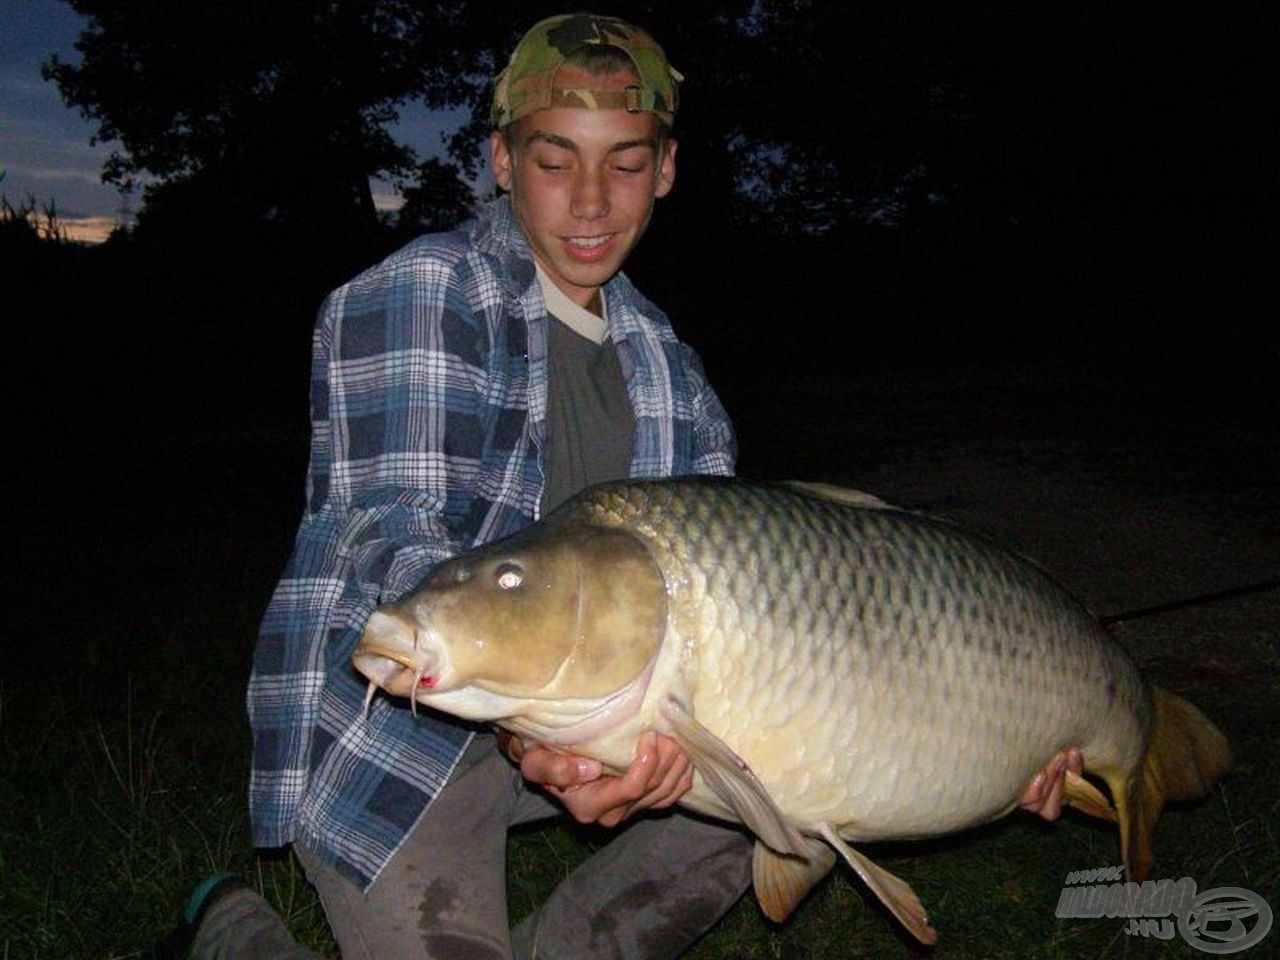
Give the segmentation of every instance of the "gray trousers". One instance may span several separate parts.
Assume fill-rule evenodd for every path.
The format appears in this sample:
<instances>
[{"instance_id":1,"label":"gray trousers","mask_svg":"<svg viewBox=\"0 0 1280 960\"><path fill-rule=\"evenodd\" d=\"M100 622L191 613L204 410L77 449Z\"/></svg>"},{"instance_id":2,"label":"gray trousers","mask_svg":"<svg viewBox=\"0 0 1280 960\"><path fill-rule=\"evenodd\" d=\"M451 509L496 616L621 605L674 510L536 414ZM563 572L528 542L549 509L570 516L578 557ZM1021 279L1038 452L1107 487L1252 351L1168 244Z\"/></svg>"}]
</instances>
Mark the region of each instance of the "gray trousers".
<instances>
[{"instance_id":1,"label":"gray trousers","mask_svg":"<svg viewBox=\"0 0 1280 960\"><path fill-rule=\"evenodd\" d=\"M300 845L295 849L318 893L344 960L582 960L674 958L690 946L727 911L750 884L752 839L741 831L674 812L638 819L562 881L543 906L511 931L507 920L505 848L509 827L563 815L562 808L528 784L496 748L492 737L480 736L473 741L449 783L365 895ZM255 891L239 891L209 909L196 939L192 957L202 960L315 960L316 954L293 943L279 917Z\"/></svg>"}]
</instances>

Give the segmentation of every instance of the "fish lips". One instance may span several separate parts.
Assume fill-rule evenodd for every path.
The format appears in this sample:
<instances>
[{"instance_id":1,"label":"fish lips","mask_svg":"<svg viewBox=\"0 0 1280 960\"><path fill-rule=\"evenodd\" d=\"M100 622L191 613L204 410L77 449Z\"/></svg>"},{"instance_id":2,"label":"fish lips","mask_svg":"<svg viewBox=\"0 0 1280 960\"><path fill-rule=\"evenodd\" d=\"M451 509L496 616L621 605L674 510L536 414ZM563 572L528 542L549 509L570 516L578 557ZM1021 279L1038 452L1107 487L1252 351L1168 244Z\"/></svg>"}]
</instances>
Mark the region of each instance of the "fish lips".
<instances>
[{"instance_id":1,"label":"fish lips","mask_svg":"<svg viewBox=\"0 0 1280 960\"><path fill-rule=\"evenodd\" d=\"M438 681L438 675L433 672L434 658L425 663L410 653L375 642L360 642L352 657L353 666L369 681L393 696L413 697L420 686L434 687ZM376 612L370 620L387 615Z\"/></svg>"}]
</instances>

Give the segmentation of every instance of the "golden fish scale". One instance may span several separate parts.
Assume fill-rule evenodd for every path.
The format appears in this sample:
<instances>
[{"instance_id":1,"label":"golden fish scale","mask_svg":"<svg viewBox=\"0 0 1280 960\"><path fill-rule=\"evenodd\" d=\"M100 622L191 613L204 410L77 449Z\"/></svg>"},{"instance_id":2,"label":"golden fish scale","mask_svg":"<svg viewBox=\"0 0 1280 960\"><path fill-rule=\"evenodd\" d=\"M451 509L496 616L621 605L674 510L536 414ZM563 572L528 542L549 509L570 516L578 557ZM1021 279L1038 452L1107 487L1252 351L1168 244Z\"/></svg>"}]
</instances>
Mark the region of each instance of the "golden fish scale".
<instances>
[{"instance_id":1,"label":"golden fish scale","mask_svg":"<svg viewBox=\"0 0 1280 960\"><path fill-rule=\"evenodd\" d=\"M647 542L666 578L672 609L668 640L685 644L694 678L692 701L696 717L748 762L780 808L801 828L827 821L852 840L941 834L994 818L1007 810L1034 772L1061 746L1080 744L1091 769L1132 767L1144 749L1150 724L1147 693L1131 662L1085 611L1038 568L944 522L903 511L850 507L783 489L708 481L621 485L600 489L580 506L592 522L627 528Z\"/></svg>"}]
</instances>

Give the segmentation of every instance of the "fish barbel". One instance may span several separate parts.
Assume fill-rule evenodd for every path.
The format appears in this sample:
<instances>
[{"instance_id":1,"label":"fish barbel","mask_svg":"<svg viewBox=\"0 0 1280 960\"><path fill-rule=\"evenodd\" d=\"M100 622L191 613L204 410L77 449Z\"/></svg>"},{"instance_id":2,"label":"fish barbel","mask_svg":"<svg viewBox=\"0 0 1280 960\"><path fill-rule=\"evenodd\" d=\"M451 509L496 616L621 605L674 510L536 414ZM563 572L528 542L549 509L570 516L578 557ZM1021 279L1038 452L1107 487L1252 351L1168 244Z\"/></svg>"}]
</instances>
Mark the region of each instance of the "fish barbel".
<instances>
[{"instance_id":1,"label":"fish barbel","mask_svg":"<svg viewBox=\"0 0 1280 960\"><path fill-rule=\"evenodd\" d=\"M526 531L438 564L414 593L374 611L353 660L373 685L461 718L496 722L523 737L626 769L640 733L653 729L676 739L695 767L694 787L679 801L695 811L744 824L757 835L752 878L764 913L780 922L841 855L915 936L929 944L937 938L914 891L850 845L860 841L929 837L985 823L1011 812L1029 779L1059 750L1078 744L1087 770L1107 784L1111 801L1088 780L1068 774L1067 800L1089 813L1118 820L1128 880L1144 880L1152 868L1151 833L1165 801L1202 797L1231 762L1225 738L1193 705L1144 682L1130 659L1088 612L1036 565L946 521L888 507L863 493L816 485L758 485L723 478L610 483L590 488Z\"/></svg>"}]
</instances>

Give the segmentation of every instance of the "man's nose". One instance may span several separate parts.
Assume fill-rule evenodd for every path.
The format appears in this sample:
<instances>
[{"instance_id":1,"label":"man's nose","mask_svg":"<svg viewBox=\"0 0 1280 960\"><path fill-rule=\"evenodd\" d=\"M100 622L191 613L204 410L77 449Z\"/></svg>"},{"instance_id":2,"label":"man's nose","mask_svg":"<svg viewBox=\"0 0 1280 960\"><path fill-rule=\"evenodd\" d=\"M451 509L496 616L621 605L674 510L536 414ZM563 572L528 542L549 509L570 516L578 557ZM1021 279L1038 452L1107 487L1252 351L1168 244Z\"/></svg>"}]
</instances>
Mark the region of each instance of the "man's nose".
<instances>
[{"instance_id":1,"label":"man's nose","mask_svg":"<svg viewBox=\"0 0 1280 960\"><path fill-rule=\"evenodd\" d=\"M576 179L570 212L579 219L590 220L601 218L609 213L608 191L604 176L600 173L585 171Z\"/></svg>"}]
</instances>

